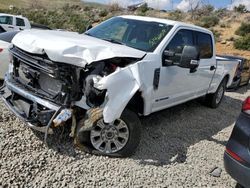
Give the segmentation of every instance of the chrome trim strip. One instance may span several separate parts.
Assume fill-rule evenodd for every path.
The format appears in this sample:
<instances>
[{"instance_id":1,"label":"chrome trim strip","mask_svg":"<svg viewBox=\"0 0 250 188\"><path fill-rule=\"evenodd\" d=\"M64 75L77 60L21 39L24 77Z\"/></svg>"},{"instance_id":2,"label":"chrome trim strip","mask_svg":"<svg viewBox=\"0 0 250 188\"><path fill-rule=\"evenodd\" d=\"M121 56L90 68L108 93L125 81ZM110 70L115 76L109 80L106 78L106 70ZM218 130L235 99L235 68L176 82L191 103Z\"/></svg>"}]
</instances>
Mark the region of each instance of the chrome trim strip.
<instances>
[{"instance_id":1,"label":"chrome trim strip","mask_svg":"<svg viewBox=\"0 0 250 188\"><path fill-rule=\"evenodd\" d=\"M30 123L27 123L27 126L30 128L43 133L46 133L47 126L39 127L34 125ZM50 127L48 130L48 134L53 134L53 131Z\"/></svg>"}]
</instances>

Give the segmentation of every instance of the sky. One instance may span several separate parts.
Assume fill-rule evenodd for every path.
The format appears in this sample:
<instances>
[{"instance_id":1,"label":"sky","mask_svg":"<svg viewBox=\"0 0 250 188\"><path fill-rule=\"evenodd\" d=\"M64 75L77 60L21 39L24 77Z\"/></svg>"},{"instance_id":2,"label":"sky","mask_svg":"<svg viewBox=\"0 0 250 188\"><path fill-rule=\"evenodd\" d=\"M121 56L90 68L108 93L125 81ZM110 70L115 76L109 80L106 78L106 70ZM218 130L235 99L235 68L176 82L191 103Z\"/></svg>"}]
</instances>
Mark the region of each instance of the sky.
<instances>
[{"instance_id":1,"label":"sky","mask_svg":"<svg viewBox=\"0 0 250 188\"><path fill-rule=\"evenodd\" d=\"M132 4L144 1L148 3L149 6L158 9L168 9L166 10L172 9L172 7L179 9L183 11L188 11L189 8L190 10L190 6L189 2L191 1L195 4L200 0L84 0L82 1L95 2L107 4L112 3L118 3L122 6L125 7ZM213 5L214 7L219 8L226 8L231 9L235 6L239 6L237 5L242 4L246 5L247 9L250 10L250 0L201 0L205 3L208 3Z\"/></svg>"}]
</instances>

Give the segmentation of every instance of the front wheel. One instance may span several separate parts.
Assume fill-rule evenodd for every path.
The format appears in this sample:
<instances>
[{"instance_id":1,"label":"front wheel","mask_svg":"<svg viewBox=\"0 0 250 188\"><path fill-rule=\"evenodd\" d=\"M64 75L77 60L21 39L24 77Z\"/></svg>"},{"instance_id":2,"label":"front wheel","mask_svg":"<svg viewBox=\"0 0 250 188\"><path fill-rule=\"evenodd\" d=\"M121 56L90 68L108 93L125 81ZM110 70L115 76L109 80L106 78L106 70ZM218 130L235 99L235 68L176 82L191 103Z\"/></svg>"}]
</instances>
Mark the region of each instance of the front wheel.
<instances>
[{"instance_id":1,"label":"front wheel","mask_svg":"<svg viewBox=\"0 0 250 188\"><path fill-rule=\"evenodd\" d=\"M205 100L206 101L206 105L212 108L217 108L220 104L223 98L225 92L226 86L226 79L224 78L220 84L218 88L215 93L211 94L207 94Z\"/></svg>"},{"instance_id":2,"label":"front wheel","mask_svg":"<svg viewBox=\"0 0 250 188\"><path fill-rule=\"evenodd\" d=\"M116 157L127 157L132 155L135 151L138 145L140 140L141 130L141 124L139 119L135 113L127 109L125 109L120 118L109 124L104 123L103 118L99 119L95 124L92 130L85 132L77 132L76 137L77 145L83 145L81 148L88 152L99 155L104 155ZM86 143L86 139L88 140Z\"/></svg>"}]
</instances>

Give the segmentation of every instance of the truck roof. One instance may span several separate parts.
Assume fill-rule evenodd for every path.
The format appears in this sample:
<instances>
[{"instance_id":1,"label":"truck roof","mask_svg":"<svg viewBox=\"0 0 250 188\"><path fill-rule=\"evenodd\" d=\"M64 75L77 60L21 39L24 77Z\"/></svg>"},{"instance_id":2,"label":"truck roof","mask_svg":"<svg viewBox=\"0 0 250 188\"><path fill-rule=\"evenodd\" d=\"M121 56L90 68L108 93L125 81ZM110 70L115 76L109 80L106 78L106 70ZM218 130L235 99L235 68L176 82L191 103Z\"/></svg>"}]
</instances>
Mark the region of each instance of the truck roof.
<instances>
[{"instance_id":1,"label":"truck roof","mask_svg":"<svg viewBox=\"0 0 250 188\"><path fill-rule=\"evenodd\" d=\"M207 33L214 34L211 31L202 27L197 26L192 24L188 24L183 22L170 20L161 18L147 17L141 16L127 15L124 15L120 16L117 17L123 17L123 18L139 20L143 21L156 22L172 25L180 26L184 26L199 30L203 31Z\"/></svg>"},{"instance_id":2,"label":"truck roof","mask_svg":"<svg viewBox=\"0 0 250 188\"><path fill-rule=\"evenodd\" d=\"M28 18L21 16L23 15L15 15L3 13L0 13L0 16L13 16L19 18L26 19Z\"/></svg>"}]
</instances>

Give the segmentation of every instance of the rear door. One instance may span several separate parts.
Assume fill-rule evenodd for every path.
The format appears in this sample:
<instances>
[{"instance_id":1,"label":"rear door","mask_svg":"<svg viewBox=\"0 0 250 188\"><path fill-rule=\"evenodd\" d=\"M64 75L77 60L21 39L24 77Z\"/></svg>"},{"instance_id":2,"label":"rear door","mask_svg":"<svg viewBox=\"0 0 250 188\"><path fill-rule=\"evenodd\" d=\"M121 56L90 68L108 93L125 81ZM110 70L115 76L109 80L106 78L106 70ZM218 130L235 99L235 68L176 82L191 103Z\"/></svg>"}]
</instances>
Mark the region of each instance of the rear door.
<instances>
[{"instance_id":1,"label":"rear door","mask_svg":"<svg viewBox=\"0 0 250 188\"><path fill-rule=\"evenodd\" d=\"M207 93L208 90L214 74L215 72L216 66L216 62L214 44L213 40L214 40L210 34L198 31L194 31L195 39L196 46L198 47L200 52L200 56L199 65L197 69L197 75L196 80L197 78L198 82L197 84L196 82L197 96L201 96Z\"/></svg>"},{"instance_id":2,"label":"rear door","mask_svg":"<svg viewBox=\"0 0 250 188\"><path fill-rule=\"evenodd\" d=\"M19 30L24 30L25 28L25 23L24 19L20 18L16 18L16 28Z\"/></svg>"}]
</instances>

